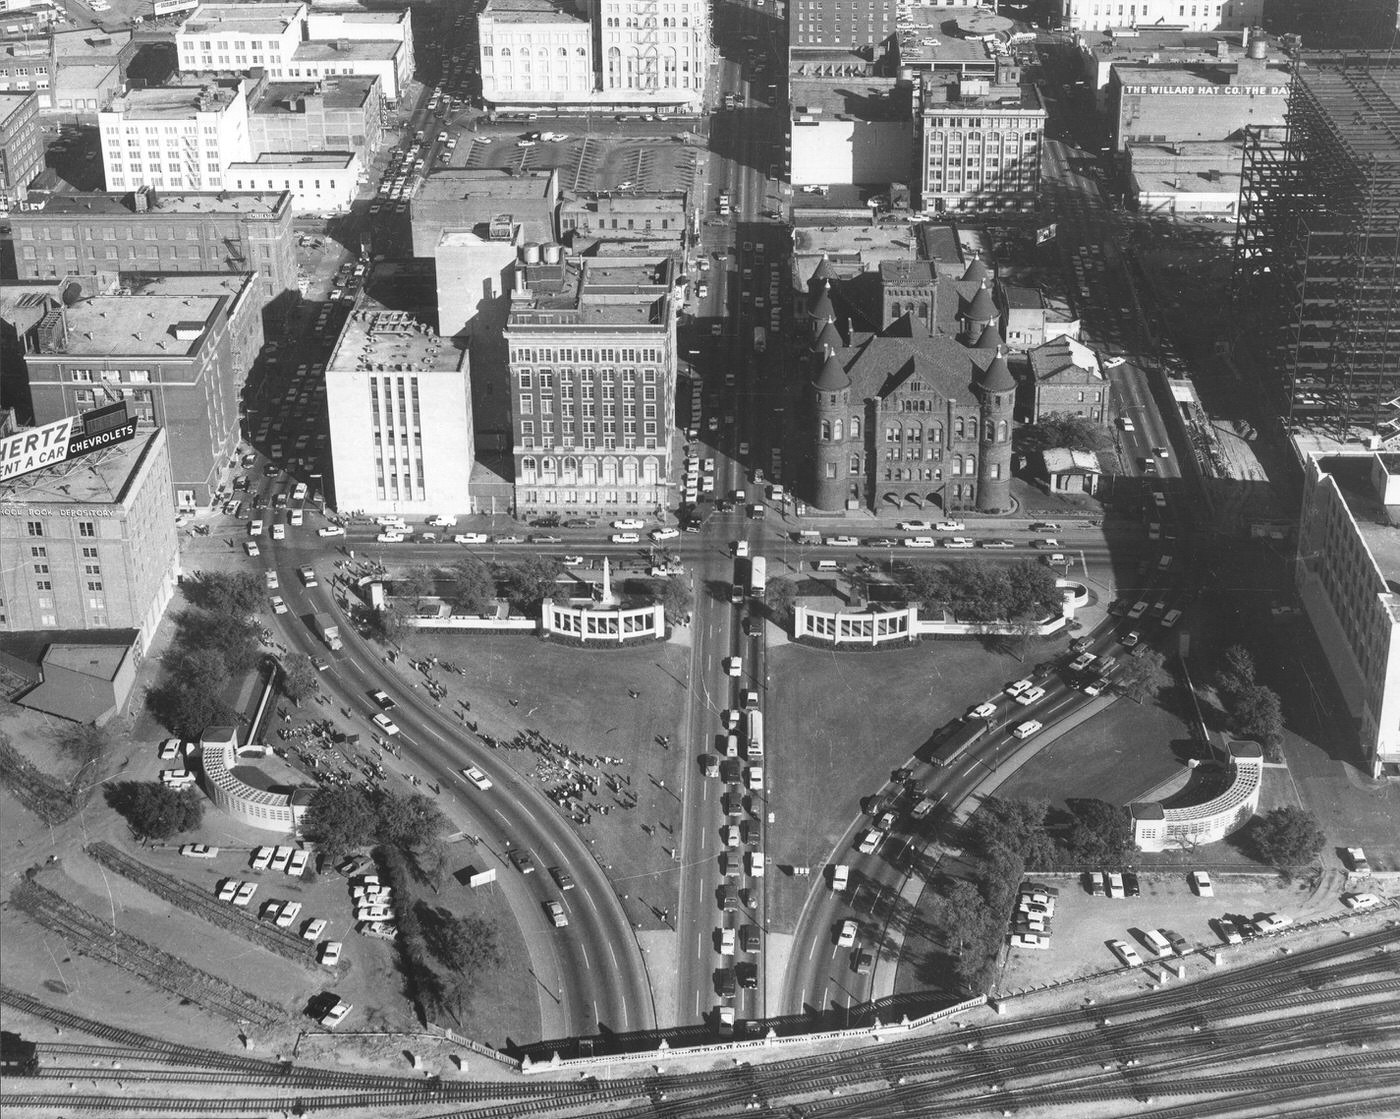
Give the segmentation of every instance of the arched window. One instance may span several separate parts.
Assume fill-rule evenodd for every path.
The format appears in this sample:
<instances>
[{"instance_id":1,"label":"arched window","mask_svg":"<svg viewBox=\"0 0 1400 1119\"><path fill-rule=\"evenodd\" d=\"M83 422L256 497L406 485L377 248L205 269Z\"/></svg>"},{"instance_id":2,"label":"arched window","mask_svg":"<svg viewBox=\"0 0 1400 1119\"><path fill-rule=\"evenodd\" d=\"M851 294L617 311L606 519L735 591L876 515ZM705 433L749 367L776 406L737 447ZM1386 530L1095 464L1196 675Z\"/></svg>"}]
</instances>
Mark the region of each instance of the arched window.
<instances>
[{"instance_id":1,"label":"arched window","mask_svg":"<svg viewBox=\"0 0 1400 1119\"><path fill-rule=\"evenodd\" d=\"M597 461L593 458L589 457L582 460L582 482L589 485L596 484L597 478Z\"/></svg>"},{"instance_id":2,"label":"arched window","mask_svg":"<svg viewBox=\"0 0 1400 1119\"><path fill-rule=\"evenodd\" d=\"M954 423L954 437L960 439L965 436L965 426L963 417L956 417Z\"/></svg>"},{"instance_id":3,"label":"arched window","mask_svg":"<svg viewBox=\"0 0 1400 1119\"><path fill-rule=\"evenodd\" d=\"M996 438L998 442L1005 442L1008 436L1008 424L1005 420L997 422L997 433Z\"/></svg>"},{"instance_id":4,"label":"arched window","mask_svg":"<svg viewBox=\"0 0 1400 1119\"><path fill-rule=\"evenodd\" d=\"M511 48L507 47L502 47L500 51L500 57L511 57Z\"/></svg>"},{"instance_id":5,"label":"arched window","mask_svg":"<svg viewBox=\"0 0 1400 1119\"><path fill-rule=\"evenodd\" d=\"M623 474L622 479L624 485L634 485L637 481L637 463L635 459L630 457L623 460Z\"/></svg>"},{"instance_id":6,"label":"arched window","mask_svg":"<svg viewBox=\"0 0 1400 1119\"><path fill-rule=\"evenodd\" d=\"M968 455L965 461L965 473L968 475L975 475L976 471L976 459L975 455Z\"/></svg>"},{"instance_id":7,"label":"arched window","mask_svg":"<svg viewBox=\"0 0 1400 1119\"><path fill-rule=\"evenodd\" d=\"M892 303L892 318L897 319L902 315L901 303L897 301Z\"/></svg>"},{"instance_id":8,"label":"arched window","mask_svg":"<svg viewBox=\"0 0 1400 1119\"><path fill-rule=\"evenodd\" d=\"M834 440L839 441L843 440L843 428L842 421L838 419L834 422L833 435Z\"/></svg>"},{"instance_id":9,"label":"arched window","mask_svg":"<svg viewBox=\"0 0 1400 1119\"><path fill-rule=\"evenodd\" d=\"M572 480L576 479L578 470L578 460L572 456L565 456L562 461L562 474L565 480Z\"/></svg>"},{"instance_id":10,"label":"arched window","mask_svg":"<svg viewBox=\"0 0 1400 1119\"><path fill-rule=\"evenodd\" d=\"M561 47L557 51L557 55L562 58L567 58L567 48Z\"/></svg>"},{"instance_id":11,"label":"arched window","mask_svg":"<svg viewBox=\"0 0 1400 1119\"><path fill-rule=\"evenodd\" d=\"M940 422L932 425L931 434L931 440L937 444L942 444L943 440L943 428Z\"/></svg>"},{"instance_id":12,"label":"arched window","mask_svg":"<svg viewBox=\"0 0 1400 1119\"><path fill-rule=\"evenodd\" d=\"M832 435L832 428L830 420L823 420L821 423L821 438L824 442L830 440Z\"/></svg>"},{"instance_id":13,"label":"arched window","mask_svg":"<svg viewBox=\"0 0 1400 1119\"><path fill-rule=\"evenodd\" d=\"M604 485L611 485L616 484L617 478L617 460L612 457L605 457L602 463L602 476Z\"/></svg>"},{"instance_id":14,"label":"arched window","mask_svg":"<svg viewBox=\"0 0 1400 1119\"><path fill-rule=\"evenodd\" d=\"M958 455L952 455L950 461L950 473L954 476L959 476L962 472L962 458Z\"/></svg>"},{"instance_id":15,"label":"arched window","mask_svg":"<svg viewBox=\"0 0 1400 1119\"><path fill-rule=\"evenodd\" d=\"M521 473L523 482L531 483L535 481L537 476L537 460L532 456L525 456L521 461Z\"/></svg>"},{"instance_id":16,"label":"arched window","mask_svg":"<svg viewBox=\"0 0 1400 1119\"><path fill-rule=\"evenodd\" d=\"M541 460L541 475L547 479L553 479L557 472L557 465L556 461L553 457L547 456Z\"/></svg>"},{"instance_id":17,"label":"arched window","mask_svg":"<svg viewBox=\"0 0 1400 1119\"><path fill-rule=\"evenodd\" d=\"M993 441L995 438L995 422L989 419L984 422L983 426L984 438L988 441Z\"/></svg>"},{"instance_id":18,"label":"arched window","mask_svg":"<svg viewBox=\"0 0 1400 1119\"><path fill-rule=\"evenodd\" d=\"M859 439L861 436L861 423L859 418L852 417L849 421L849 434L852 439Z\"/></svg>"},{"instance_id":19,"label":"arched window","mask_svg":"<svg viewBox=\"0 0 1400 1119\"><path fill-rule=\"evenodd\" d=\"M922 438L922 424L915 423L905 428L905 437L906 441L917 442Z\"/></svg>"},{"instance_id":20,"label":"arched window","mask_svg":"<svg viewBox=\"0 0 1400 1119\"><path fill-rule=\"evenodd\" d=\"M642 468L642 479L644 484L655 484L658 477L658 467L657 460L652 457L647 457L643 459Z\"/></svg>"},{"instance_id":21,"label":"arched window","mask_svg":"<svg viewBox=\"0 0 1400 1119\"><path fill-rule=\"evenodd\" d=\"M887 425L885 429L885 438L886 442L893 443L898 441L900 429L896 426L892 425Z\"/></svg>"},{"instance_id":22,"label":"arched window","mask_svg":"<svg viewBox=\"0 0 1400 1119\"><path fill-rule=\"evenodd\" d=\"M850 458L850 473L857 476L861 470L861 457L858 455L852 455Z\"/></svg>"}]
</instances>

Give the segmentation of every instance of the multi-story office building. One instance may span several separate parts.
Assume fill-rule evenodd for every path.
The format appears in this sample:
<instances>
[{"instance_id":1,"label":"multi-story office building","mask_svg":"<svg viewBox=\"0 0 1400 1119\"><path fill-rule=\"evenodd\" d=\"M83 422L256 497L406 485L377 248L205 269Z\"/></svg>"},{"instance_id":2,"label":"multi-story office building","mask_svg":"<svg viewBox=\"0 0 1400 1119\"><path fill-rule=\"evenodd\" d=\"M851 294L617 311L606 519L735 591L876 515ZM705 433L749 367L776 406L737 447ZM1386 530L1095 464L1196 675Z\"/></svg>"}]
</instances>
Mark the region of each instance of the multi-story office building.
<instances>
[{"instance_id":1,"label":"multi-story office building","mask_svg":"<svg viewBox=\"0 0 1400 1119\"><path fill-rule=\"evenodd\" d=\"M220 190L226 186L224 171L231 162L246 162L252 158L244 80L199 82L187 79L179 84L130 90L111 99L106 109L98 114L103 161L108 190L126 190L149 186L162 190Z\"/></svg>"},{"instance_id":2,"label":"multi-story office building","mask_svg":"<svg viewBox=\"0 0 1400 1119\"><path fill-rule=\"evenodd\" d=\"M34 27L28 30L0 31L0 91L23 94L32 91L37 94L40 108L47 108L52 104L51 91L55 66L53 56L53 36L47 28Z\"/></svg>"},{"instance_id":3,"label":"multi-story office building","mask_svg":"<svg viewBox=\"0 0 1400 1119\"><path fill-rule=\"evenodd\" d=\"M1294 571L1295 585L1341 692L1356 722L1365 769L1372 776L1400 776L1400 596L1394 592L1400 577L1400 541L1393 526L1400 514L1400 456L1388 452L1306 456L1303 498Z\"/></svg>"},{"instance_id":4,"label":"multi-story office building","mask_svg":"<svg viewBox=\"0 0 1400 1119\"><path fill-rule=\"evenodd\" d=\"M262 193L170 193L145 189L124 193L54 193L35 200L31 208L11 215L18 273L20 279L52 279L97 273L255 272L264 303L297 286L292 200L287 190Z\"/></svg>"},{"instance_id":5,"label":"multi-story office building","mask_svg":"<svg viewBox=\"0 0 1400 1119\"><path fill-rule=\"evenodd\" d=\"M181 73L248 71L261 66L273 80L319 78L341 75L378 75L385 99L395 104L401 88L413 78L413 43L410 12L355 12L311 11L305 3L265 4L202 4L189 15L175 37Z\"/></svg>"},{"instance_id":6,"label":"multi-story office building","mask_svg":"<svg viewBox=\"0 0 1400 1119\"><path fill-rule=\"evenodd\" d=\"M39 424L125 400L141 431L160 426L168 441L174 506L189 512L208 504L229 476L229 464L239 445L239 398L247 371L263 340L259 300L253 275L169 275L129 284L130 295L93 296L69 305L57 302L22 340L35 419Z\"/></svg>"},{"instance_id":7,"label":"multi-story office building","mask_svg":"<svg viewBox=\"0 0 1400 1119\"><path fill-rule=\"evenodd\" d=\"M130 31L91 27L55 32L53 36L53 76L47 105L41 101L41 107L51 111L61 122L95 123L98 112L112 95L119 92L130 63L141 46Z\"/></svg>"},{"instance_id":8,"label":"multi-story office building","mask_svg":"<svg viewBox=\"0 0 1400 1119\"><path fill-rule=\"evenodd\" d=\"M489 0L479 19L480 58L485 102L499 108L545 104L586 109L593 107L671 108L697 112L703 105L710 43L709 6L699 0L603 0L588 6L571 6L567 0Z\"/></svg>"},{"instance_id":9,"label":"multi-story office building","mask_svg":"<svg viewBox=\"0 0 1400 1119\"><path fill-rule=\"evenodd\" d=\"M922 78L918 145L920 186L923 209L934 212L1001 211L1034 211L1039 193L1041 153L1046 111L1035 85L1021 82L1020 68L1007 58L999 58L995 82L981 78L951 79L935 72Z\"/></svg>"},{"instance_id":10,"label":"multi-story office building","mask_svg":"<svg viewBox=\"0 0 1400 1119\"><path fill-rule=\"evenodd\" d=\"M138 629L141 649L148 648L167 604L173 596L179 568L178 539L171 502L171 472L165 431L147 428L133 440L0 484L0 631L111 629Z\"/></svg>"},{"instance_id":11,"label":"multi-story office building","mask_svg":"<svg viewBox=\"0 0 1400 1119\"><path fill-rule=\"evenodd\" d=\"M1400 265L1400 88L1400 64L1392 55L1306 55L1291 77L1287 139L1277 143L1250 129L1246 142L1235 258L1233 323L1250 360L1275 390L1274 409L1294 424L1321 422L1338 431L1362 429L1388 439L1400 432L1400 317L1394 277Z\"/></svg>"},{"instance_id":12,"label":"multi-story office building","mask_svg":"<svg viewBox=\"0 0 1400 1119\"><path fill-rule=\"evenodd\" d=\"M1058 27L1069 30L1092 31L1138 27L1171 27L1193 31L1236 30L1259 25L1263 20L1264 0L1059 0Z\"/></svg>"},{"instance_id":13,"label":"multi-story office building","mask_svg":"<svg viewBox=\"0 0 1400 1119\"><path fill-rule=\"evenodd\" d=\"M585 12L564 0L488 0L478 19L483 99L490 104L524 101L544 103L554 98L565 104L590 100L595 86L592 26Z\"/></svg>"},{"instance_id":14,"label":"multi-story office building","mask_svg":"<svg viewBox=\"0 0 1400 1119\"><path fill-rule=\"evenodd\" d=\"M466 351L438 333L435 314L436 292L431 261L380 263L345 324L327 366L326 379L335 505L342 511L408 515L472 511L469 487L475 459L470 373Z\"/></svg>"},{"instance_id":15,"label":"multi-story office building","mask_svg":"<svg viewBox=\"0 0 1400 1119\"><path fill-rule=\"evenodd\" d=\"M789 124L790 171L788 178L794 185L881 184L909 181L914 145L914 130L910 83L880 78L841 79L794 79L790 84L791 114Z\"/></svg>"},{"instance_id":16,"label":"multi-story office building","mask_svg":"<svg viewBox=\"0 0 1400 1119\"><path fill-rule=\"evenodd\" d=\"M676 494L671 479L676 367L675 328L677 261L671 256L565 258L556 246L547 246L536 264L523 249L505 335L509 353L513 408L513 446L518 516L555 512L583 514L656 513L675 504Z\"/></svg>"},{"instance_id":17,"label":"multi-story office building","mask_svg":"<svg viewBox=\"0 0 1400 1119\"><path fill-rule=\"evenodd\" d=\"M357 152L366 157L377 151L381 143L383 104L382 85L376 76L344 76L319 80L257 82L249 94L249 130L252 149L263 154L283 152Z\"/></svg>"},{"instance_id":18,"label":"multi-story office building","mask_svg":"<svg viewBox=\"0 0 1400 1119\"><path fill-rule=\"evenodd\" d=\"M235 190L267 189L291 192L296 212L326 214L348 210L356 197L363 166L359 151L302 151L294 152L264 153L249 162L231 162L226 169L226 182Z\"/></svg>"},{"instance_id":19,"label":"multi-story office building","mask_svg":"<svg viewBox=\"0 0 1400 1119\"><path fill-rule=\"evenodd\" d=\"M812 50L843 50L869 58L882 57L887 51L895 34L900 5L896 0L874 0L870 2L833 3L829 0L791 0L789 14L789 41L795 55Z\"/></svg>"},{"instance_id":20,"label":"multi-story office building","mask_svg":"<svg viewBox=\"0 0 1400 1119\"><path fill-rule=\"evenodd\" d=\"M603 242L611 248L634 247L658 251L682 251L692 212L689 193L682 190L666 192L605 192L566 193L559 206L559 227L562 238Z\"/></svg>"},{"instance_id":21,"label":"multi-story office building","mask_svg":"<svg viewBox=\"0 0 1400 1119\"><path fill-rule=\"evenodd\" d=\"M0 199L10 202L26 199L28 185L44 169L44 149L38 111L38 96L33 93L0 92Z\"/></svg>"}]
</instances>

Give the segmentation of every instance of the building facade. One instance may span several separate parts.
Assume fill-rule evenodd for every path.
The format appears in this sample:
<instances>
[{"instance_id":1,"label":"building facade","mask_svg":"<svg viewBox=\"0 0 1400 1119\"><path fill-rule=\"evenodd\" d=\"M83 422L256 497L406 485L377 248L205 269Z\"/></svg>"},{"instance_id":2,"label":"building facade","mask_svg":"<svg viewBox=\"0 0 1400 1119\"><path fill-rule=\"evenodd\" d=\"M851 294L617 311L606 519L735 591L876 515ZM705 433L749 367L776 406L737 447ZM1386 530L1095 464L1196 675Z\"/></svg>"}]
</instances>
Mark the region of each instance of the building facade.
<instances>
[{"instance_id":1,"label":"building facade","mask_svg":"<svg viewBox=\"0 0 1400 1119\"><path fill-rule=\"evenodd\" d=\"M327 365L326 380L335 506L343 512L357 510L370 514L420 515L472 512L469 485L476 458L469 362L466 351L449 338L441 338L436 325L436 290L431 262L404 262L378 265L344 326Z\"/></svg>"},{"instance_id":2,"label":"building facade","mask_svg":"<svg viewBox=\"0 0 1400 1119\"><path fill-rule=\"evenodd\" d=\"M253 150L262 154L293 152L357 152L366 158L378 150L381 143L383 104L382 86L376 76L343 76L317 81L268 82L257 85L249 96L250 139Z\"/></svg>"},{"instance_id":3,"label":"building facade","mask_svg":"<svg viewBox=\"0 0 1400 1119\"><path fill-rule=\"evenodd\" d=\"M558 220L560 234L566 239L584 239L606 243L610 246L629 246L661 252L682 250L691 219L689 193L685 191L657 192L628 192L614 193L566 193L560 202Z\"/></svg>"},{"instance_id":4,"label":"building facade","mask_svg":"<svg viewBox=\"0 0 1400 1119\"><path fill-rule=\"evenodd\" d=\"M1102 424L1106 421L1109 391L1107 379L1100 366L1097 357L1090 348L1068 337L1059 337L1029 350L1029 357L1033 390L1033 404L1030 422L1037 423L1050 414L1071 415L1081 417L1095 424Z\"/></svg>"},{"instance_id":5,"label":"building facade","mask_svg":"<svg viewBox=\"0 0 1400 1119\"><path fill-rule=\"evenodd\" d=\"M1040 163L1046 111L1035 86L1020 83L1020 69L1008 61L1001 60L995 85L982 79L948 80L936 74L923 79L918 141L920 186L923 209L932 212L1004 211L1031 212L1036 208L1041 176Z\"/></svg>"},{"instance_id":6,"label":"building facade","mask_svg":"<svg viewBox=\"0 0 1400 1119\"><path fill-rule=\"evenodd\" d=\"M33 93L0 92L0 198L9 203L26 199L28 185L44 168L44 149L39 118L38 96Z\"/></svg>"},{"instance_id":7,"label":"building facade","mask_svg":"<svg viewBox=\"0 0 1400 1119\"><path fill-rule=\"evenodd\" d=\"M53 36L46 28L36 26L31 29L0 32L0 93L23 95L32 91L37 95L39 108L46 109L52 105L52 88L56 66L53 55Z\"/></svg>"},{"instance_id":8,"label":"building facade","mask_svg":"<svg viewBox=\"0 0 1400 1119\"><path fill-rule=\"evenodd\" d=\"M225 186L225 170L230 163L249 161L253 155L250 142L245 83L240 79L230 82L171 85L130 90L112 99L98 117L107 190L117 191L149 187L179 191L222 190Z\"/></svg>"},{"instance_id":9,"label":"building facade","mask_svg":"<svg viewBox=\"0 0 1400 1119\"><path fill-rule=\"evenodd\" d=\"M263 341L260 301L252 275L169 275L129 284L130 295L96 296L52 308L22 341L36 422L44 423L125 399L141 431L162 427L167 442L173 491L167 498L183 512L206 507L230 475L229 464L239 445L239 401L246 374Z\"/></svg>"},{"instance_id":10,"label":"building facade","mask_svg":"<svg viewBox=\"0 0 1400 1119\"><path fill-rule=\"evenodd\" d=\"M12 632L34 630L134 629L140 632L140 648L148 648L175 589L179 568L178 535L171 503L171 475L167 441L163 430L147 427L136 439L0 485L0 630Z\"/></svg>"},{"instance_id":11,"label":"building facade","mask_svg":"<svg viewBox=\"0 0 1400 1119\"><path fill-rule=\"evenodd\" d=\"M1269 136L1281 136L1285 130L1290 78L1285 62L1271 65L1262 59L1245 58L1216 66L1112 66L1106 95L1113 150L1121 152L1128 143L1162 143L1239 140L1247 127Z\"/></svg>"},{"instance_id":12,"label":"building facade","mask_svg":"<svg viewBox=\"0 0 1400 1119\"><path fill-rule=\"evenodd\" d=\"M329 214L348 210L355 199L363 169L360 153L353 151L303 151L280 153L265 153L250 161L229 163L225 179L234 190L254 190L281 191L290 193L295 211L299 214L312 213Z\"/></svg>"},{"instance_id":13,"label":"building facade","mask_svg":"<svg viewBox=\"0 0 1400 1119\"><path fill-rule=\"evenodd\" d=\"M36 200L31 208L11 215L19 278L39 280L97 273L256 273L258 289L264 303L297 286L292 198L286 190L263 193L170 193L146 189L123 193L55 193Z\"/></svg>"},{"instance_id":14,"label":"building facade","mask_svg":"<svg viewBox=\"0 0 1400 1119\"><path fill-rule=\"evenodd\" d=\"M604 98L646 104L677 104L696 110L703 105L710 46L709 5L701 0L599 0L594 9L594 24L598 44L596 53Z\"/></svg>"},{"instance_id":15,"label":"building facade","mask_svg":"<svg viewBox=\"0 0 1400 1119\"><path fill-rule=\"evenodd\" d=\"M795 185L884 184L909 181L915 134L909 84L888 79L836 80L824 78L791 80L789 129L790 181Z\"/></svg>"},{"instance_id":16,"label":"building facade","mask_svg":"<svg viewBox=\"0 0 1400 1119\"><path fill-rule=\"evenodd\" d=\"M1218 29L1235 30L1256 26L1263 22L1264 0L1111 0L1060 0L1058 26L1065 30L1100 31L1116 28L1170 26L1185 30L1206 31Z\"/></svg>"},{"instance_id":17,"label":"building facade","mask_svg":"<svg viewBox=\"0 0 1400 1119\"><path fill-rule=\"evenodd\" d=\"M562 0L488 0L478 19L479 44L483 99L489 104L588 101L595 88L595 69L593 53L593 28L585 12Z\"/></svg>"},{"instance_id":18,"label":"building facade","mask_svg":"<svg viewBox=\"0 0 1400 1119\"><path fill-rule=\"evenodd\" d=\"M1366 770L1372 776L1400 776L1400 596L1394 592L1400 572L1400 550L1392 520L1400 514L1400 456L1388 452L1307 457L1304 466L1304 489L1294 570L1294 584L1355 724Z\"/></svg>"},{"instance_id":19,"label":"building facade","mask_svg":"<svg viewBox=\"0 0 1400 1119\"><path fill-rule=\"evenodd\" d=\"M615 513L655 514L676 504L678 494L671 478L676 379L675 314L677 263L671 256L563 258L557 246L547 246L541 262L533 263L522 249L505 337L510 367L517 516L551 512L597 515Z\"/></svg>"}]
</instances>

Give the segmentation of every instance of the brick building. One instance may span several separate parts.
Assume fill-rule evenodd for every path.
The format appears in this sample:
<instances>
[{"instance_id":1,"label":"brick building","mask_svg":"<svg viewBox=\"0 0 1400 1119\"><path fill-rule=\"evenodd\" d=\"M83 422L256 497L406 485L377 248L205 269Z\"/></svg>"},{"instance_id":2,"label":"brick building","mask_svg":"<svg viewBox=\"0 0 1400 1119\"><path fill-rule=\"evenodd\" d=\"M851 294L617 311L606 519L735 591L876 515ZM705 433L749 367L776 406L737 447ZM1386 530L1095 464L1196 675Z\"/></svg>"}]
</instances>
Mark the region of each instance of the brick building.
<instances>
[{"instance_id":1,"label":"brick building","mask_svg":"<svg viewBox=\"0 0 1400 1119\"><path fill-rule=\"evenodd\" d=\"M40 126L37 95L33 93L0 92L0 198L9 203L27 198L27 186L44 168L44 148Z\"/></svg>"}]
</instances>

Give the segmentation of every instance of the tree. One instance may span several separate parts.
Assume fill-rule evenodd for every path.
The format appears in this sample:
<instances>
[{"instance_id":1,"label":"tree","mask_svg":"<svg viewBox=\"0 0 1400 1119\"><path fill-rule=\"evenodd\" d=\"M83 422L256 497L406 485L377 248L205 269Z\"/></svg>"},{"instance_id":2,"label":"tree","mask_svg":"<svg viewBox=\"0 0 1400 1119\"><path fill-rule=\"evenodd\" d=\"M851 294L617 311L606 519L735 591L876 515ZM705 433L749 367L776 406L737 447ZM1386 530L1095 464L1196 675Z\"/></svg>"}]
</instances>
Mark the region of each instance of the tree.
<instances>
[{"instance_id":1,"label":"tree","mask_svg":"<svg viewBox=\"0 0 1400 1119\"><path fill-rule=\"evenodd\" d=\"M395 642L401 637L406 627L405 617L398 607L391 605L386 605L378 609L369 611L365 616L365 621L371 635L385 642Z\"/></svg>"},{"instance_id":2,"label":"tree","mask_svg":"<svg viewBox=\"0 0 1400 1119\"><path fill-rule=\"evenodd\" d=\"M185 595L192 604L202 609L216 613L245 616L256 611L262 603L264 585L262 577L252 572L199 572L183 585Z\"/></svg>"},{"instance_id":3,"label":"tree","mask_svg":"<svg viewBox=\"0 0 1400 1119\"><path fill-rule=\"evenodd\" d=\"M1110 430L1081 416L1053 413L1039 419L1035 424L1018 427L1014 435L1015 449L1021 453L1034 453L1053 448L1062 448L1092 452L1108 449L1114 445L1114 437Z\"/></svg>"},{"instance_id":4,"label":"tree","mask_svg":"<svg viewBox=\"0 0 1400 1119\"><path fill-rule=\"evenodd\" d=\"M1310 862L1320 853L1326 843L1326 838L1312 813L1295 806L1283 806L1253 820L1248 836L1261 860L1275 866L1294 866Z\"/></svg>"},{"instance_id":5,"label":"tree","mask_svg":"<svg viewBox=\"0 0 1400 1119\"><path fill-rule=\"evenodd\" d=\"M148 704L164 725L184 738L197 739L207 726L229 721L232 712L222 697L231 679L222 656L214 649L194 649L177 654L168 667L167 678L161 686L151 692Z\"/></svg>"},{"instance_id":6,"label":"tree","mask_svg":"<svg viewBox=\"0 0 1400 1119\"><path fill-rule=\"evenodd\" d=\"M433 571L428 565L420 564L411 567L395 585L395 591L400 596L413 599L414 609L418 608L423 598L432 594L435 589L435 579Z\"/></svg>"},{"instance_id":7,"label":"tree","mask_svg":"<svg viewBox=\"0 0 1400 1119\"><path fill-rule=\"evenodd\" d=\"M1247 649L1239 645L1234 645L1226 650L1222 658L1222 664L1217 674L1216 688L1227 697L1234 695L1255 683L1255 664L1252 656Z\"/></svg>"},{"instance_id":8,"label":"tree","mask_svg":"<svg viewBox=\"0 0 1400 1119\"><path fill-rule=\"evenodd\" d=\"M1155 698L1159 692L1171 679L1166 669L1164 655L1154 649L1146 648L1136 655L1126 658L1114 680L1114 686L1122 695L1140 705L1148 698Z\"/></svg>"},{"instance_id":9,"label":"tree","mask_svg":"<svg viewBox=\"0 0 1400 1119\"><path fill-rule=\"evenodd\" d=\"M107 800L110 806L125 818L132 831L138 838L164 840L175 834L196 828L201 824L204 803L200 792L192 787L178 791L157 782L122 782L107 789Z\"/></svg>"},{"instance_id":10,"label":"tree","mask_svg":"<svg viewBox=\"0 0 1400 1119\"><path fill-rule=\"evenodd\" d=\"M375 831L379 841L407 852L424 848L448 829L448 821L434 801L421 793L404 794L387 790L381 793L375 805L376 822Z\"/></svg>"},{"instance_id":11,"label":"tree","mask_svg":"<svg viewBox=\"0 0 1400 1119\"><path fill-rule=\"evenodd\" d=\"M321 685L320 674L309 656L302 653L289 653L282 661L281 691L294 703L299 705L302 701L319 693Z\"/></svg>"},{"instance_id":12,"label":"tree","mask_svg":"<svg viewBox=\"0 0 1400 1119\"><path fill-rule=\"evenodd\" d=\"M985 903L979 890L973 882L963 879L958 879L952 883L946 895L936 900L938 916L949 946L960 953L977 934L979 928L981 911Z\"/></svg>"},{"instance_id":13,"label":"tree","mask_svg":"<svg viewBox=\"0 0 1400 1119\"><path fill-rule=\"evenodd\" d=\"M507 596L513 605L524 613L532 613L538 610L544 599L553 595L556 588L556 581L561 568L557 558L545 556L531 556L506 568L504 583Z\"/></svg>"},{"instance_id":14,"label":"tree","mask_svg":"<svg viewBox=\"0 0 1400 1119\"><path fill-rule=\"evenodd\" d=\"M1133 844L1133 832L1130 813L1127 808L1096 799L1084 799L1068 802L1074 819L1065 840L1071 859L1081 863L1118 863L1123 862Z\"/></svg>"},{"instance_id":15,"label":"tree","mask_svg":"<svg viewBox=\"0 0 1400 1119\"><path fill-rule=\"evenodd\" d=\"M330 862L337 861L349 852L365 847L373 839L378 820L374 806L360 789L353 787L322 786L313 794L302 822L302 832L305 839L314 844L324 852Z\"/></svg>"},{"instance_id":16,"label":"tree","mask_svg":"<svg viewBox=\"0 0 1400 1119\"><path fill-rule=\"evenodd\" d=\"M60 750L78 765L80 775L86 770L100 765L112 746L113 738L110 725L102 727L91 724L80 724L66 723L56 732L55 741Z\"/></svg>"},{"instance_id":17,"label":"tree","mask_svg":"<svg viewBox=\"0 0 1400 1119\"><path fill-rule=\"evenodd\" d=\"M670 577L652 583L654 599L663 605L666 618L672 622L682 621L692 612L692 593L684 577Z\"/></svg>"},{"instance_id":18,"label":"tree","mask_svg":"<svg viewBox=\"0 0 1400 1119\"><path fill-rule=\"evenodd\" d=\"M496 589L494 577L487 565L474 557L464 559L454 564L447 574L449 602L457 609L468 614L484 614L491 610L496 600Z\"/></svg>"},{"instance_id":19,"label":"tree","mask_svg":"<svg viewBox=\"0 0 1400 1119\"><path fill-rule=\"evenodd\" d=\"M766 608L771 618L785 628L790 628L793 620L797 595L795 586L791 580L781 579L769 583L765 598Z\"/></svg>"},{"instance_id":20,"label":"tree","mask_svg":"<svg viewBox=\"0 0 1400 1119\"><path fill-rule=\"evenodd\" d=\"M1047 565L1035 559L1026 558L1015 562L1007 566L1003 617L1014 620L1023 617L1039 620L1050 614L1058 614L1062 611L1064 592L1058 585L1056 573Z\"/></svg>"},{"instance_id":21,"label":"tree","mask_svg":"<svg viewBox=\"0 0 1400 1119\"><path fill-rule=\"evenodd\" d=\"M1264 685L1250 684L1239 690L1234 696L1231 710L1230 725L1232 732L1238 736L1267 743L1281 738L1284 727L1281 699L1276 692Z\"/></svg>"},{"instance_id":22,"label":"tree","mask_svg":"<svg viewBox=\"0 0 1400 1119\"><path fill-rule=\"evenodd\" d=\"M216 651L230 672L239 673L246 671L256 664L261 651L257 623L249 616L186 609L178 618L180 647L187 650Z\"/></svg>"}]
</instances>

